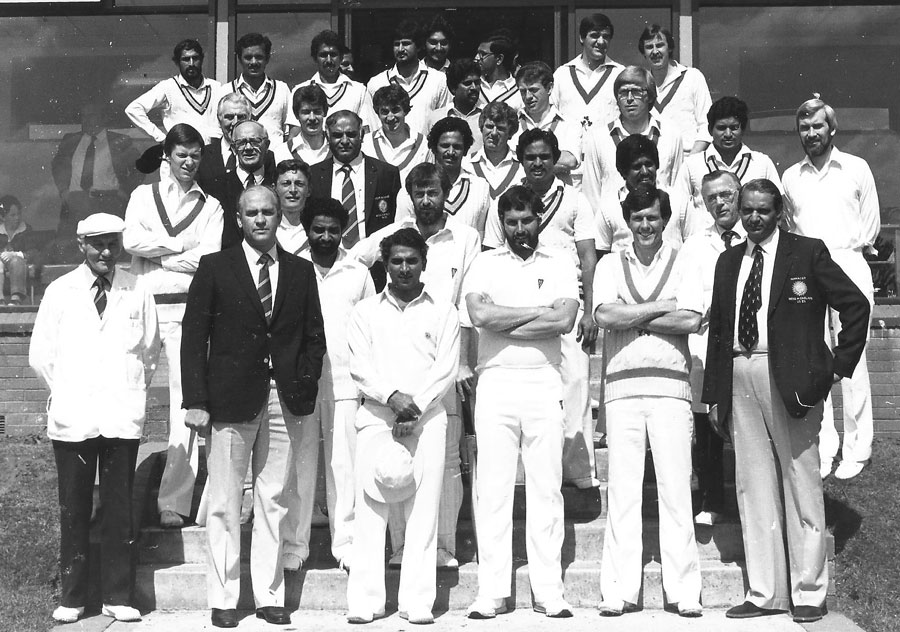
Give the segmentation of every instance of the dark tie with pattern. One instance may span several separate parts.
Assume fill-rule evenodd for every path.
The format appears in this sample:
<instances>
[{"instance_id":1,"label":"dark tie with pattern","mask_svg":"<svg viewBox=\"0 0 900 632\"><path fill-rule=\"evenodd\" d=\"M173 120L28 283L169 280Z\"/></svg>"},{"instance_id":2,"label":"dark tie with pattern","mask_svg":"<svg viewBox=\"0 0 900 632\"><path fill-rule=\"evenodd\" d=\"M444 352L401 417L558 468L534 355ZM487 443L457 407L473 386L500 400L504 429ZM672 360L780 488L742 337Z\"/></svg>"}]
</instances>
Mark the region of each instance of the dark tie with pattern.
<instances>
[{"instance_id":1,"label":"dark tie with pattern","mask_svg":"<svg viewBox=\"0 0 900 632\"><path fill-rule=\"evenodd\" d=\"M255 185L255 178L253 173L249 173L247 177L245 184L245 189L246 189L254 185Z\"/></svg>"},{"instance_id":2,"label":"dark tie with pattern","mask_svg":"<svg viewBox=\"0 0 900 632\"><path fill-rule=\"evenodd\" d=\"M94 298L94 303L100 318L102 319L104 313L107 305L107 291L110 285L109 280L103 276L98 276L92 286L96 288L96 292Z\"/></svg>"},{"instance_id":3,"label":"dark tie with pattern","mask_svg":"<svg viewBox=\"0 0 900 632\"><path fill-rule=\"evenodd\" d=\"M267 253L263 253L257 262L261 265L257 286L258 292L267 322L271 322L273 306L272 303L272 289L269 271L269 264L273 261L271 256Z\"/></svg>"},{"instance_id":4,"label":"dark tie with pattern","mask_svg":"<svg viewBox=\"0 0 900 632\"><path fill-rule=\"evenodd\" d=\"M90 138L90 142L86 150L84 160L80 181L80 186L83 191L88 191L93 187L94 179L95 154L96 150L96 137L92 135Z\"/></svg>"},{"instance_id":5,"label":"dark tie with pattern","mask_svg":"<svg viewBox=\"0 0 900 632\"><path fill-rule=\"evenodd\" d=\"M341 203L348 212L349 220L348 226L343 235L343 246L348 249L355 245L360 239L359 221L357 213L357 203L354 185L350 176L350 166L345 164L340 170L344 175L344 180L342 186Z\"/></svg>"},{"instance_id":6,"label":"dark tie with pattern","mask_svg":"<svg viewBox=\"0 0 900 632\"><path fill-rule=\"evenodd\" d=\"M763 250L758 243L754 248L751 270L744 287L740 307L738 330L738 341L749 353L757 343L759 338L757 319L757 314L761 306L761 287L763 272Z\"/></svg>"},{"instance_id":7,"label":"dark tie with pattern","mask_svg":"<svg viewBox=\"0 0 900 632\"><path fill-rule=\"evenodd\" d=\"M726 245L726 247L730 247L735 239L738 239L739 237L738 233L732 230L727 230L722 232L721 237L723 241Z\"/></svg>"}]
</instances>

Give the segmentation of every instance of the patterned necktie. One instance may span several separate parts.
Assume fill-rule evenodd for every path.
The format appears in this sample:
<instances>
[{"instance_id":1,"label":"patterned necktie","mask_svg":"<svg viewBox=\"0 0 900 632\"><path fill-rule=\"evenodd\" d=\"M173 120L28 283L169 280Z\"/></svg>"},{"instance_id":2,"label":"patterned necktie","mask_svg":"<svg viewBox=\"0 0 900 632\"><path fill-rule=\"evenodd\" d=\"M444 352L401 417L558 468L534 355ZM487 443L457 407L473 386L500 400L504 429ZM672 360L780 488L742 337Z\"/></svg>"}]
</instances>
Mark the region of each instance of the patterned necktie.
<instances>
[{"instance_id":1,"label":"patterned necktie","mask_svg":"<svg viewBox=\"0 0 900 632\"><path fill-rule=\"evenodd\" d=\"M95 154L96 150L96 137L92 135L88 146L85 153L82 171L80 181L80 186L83 191L88 191L93 187L94 179Z\"/></svg>"},{"instance_id":2,"label":"patterned necktie","mask_svg":"<svg viewBox=\"0 0 900 632\"><path fill-rule=\"evenodd\" d=\"M350 166L346 164L339 169L344 175L344 180L342 185L341 200L342 204L348 213L349 219L348 226L343 235L343 246L348 249L353 247L361 238L359 227L359 220L357 214L357 205L354 185L350 177Z\"/></svg>"},{"instance_id":3,"label":"patterned necktie","mask_svg":"<svg viewBox=\"0 0 900 632\"><path fill-rule=\"evenodd\" d=\"M254 185L255 185L255 178L253 173L249 173L247 177L244 188L246 189Z\"/></svg>"},{"instance_id":4,"label":"patterned necktie","mask_svg":"<svg viewBox=\"0 0 900 632\"><path fill-rule=\"evenodd\" d=\"M107 290L111 284L105 276L98 276L94 282L92 287L96 287L96 292L94 298L94 303L100 318L102 319L107 305Z\"/></svg>"},{"instance_id":5,"label":"patterned necktie","mask_svg":"<svg viewBox=\"0 0 900 632\"><path fill-rule=\"evenodd\" d=\"M740 307L738 330L738 341L749 353L757 343L759 338L757 319L757 314L761 306L761 287L763 272L763 250L758 243L754 249L751 270L744 287Z\"/></svg>"},{"instance_id":6,"label":"patterned necktie","mask_svg":"<svg viewBox=\"0 0 900 632\"><path fill-rule=\"evenodd\" d=\"M725 230L721 235L722 240L726 245L726 247L730 247L735 239L738 239L739 237L738 233L732 230Z\"/></svg>"},{"instance_id":7,"label":"patterned necktie","mask_svg":"<svg viewBox=\"0 0 900 632\"><path fill-rule=\"evenodd\" d=\"M273 306L272 299L272 289L269 271L269 266L273 259L268 253L263 253L258 260L259 265L261 265L257 287L262 306L264 311L267 322L271 322Z\"/></svg>"}]
</instances>

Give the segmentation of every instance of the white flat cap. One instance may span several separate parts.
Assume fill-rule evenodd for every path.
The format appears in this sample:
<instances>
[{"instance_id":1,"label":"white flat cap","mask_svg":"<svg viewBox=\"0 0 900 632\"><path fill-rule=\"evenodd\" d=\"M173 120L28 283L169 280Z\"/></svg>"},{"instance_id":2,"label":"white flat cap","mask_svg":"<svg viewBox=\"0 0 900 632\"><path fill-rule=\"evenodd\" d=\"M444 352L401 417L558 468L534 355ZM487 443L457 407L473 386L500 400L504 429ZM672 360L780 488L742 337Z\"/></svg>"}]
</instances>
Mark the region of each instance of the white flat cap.
<instances>
[{"instance_id":1,"label":"white flat cap","mask_svg":"<svg viewBox=\"0 0 900 632\"><path fill-rule=\"evenodd\" d=\"M122 233L124 230L124 220L117 216L106 213L95 213L78 222L76 232L77 236L88 236L115 233Z\"/></svg>"}]
</instances>

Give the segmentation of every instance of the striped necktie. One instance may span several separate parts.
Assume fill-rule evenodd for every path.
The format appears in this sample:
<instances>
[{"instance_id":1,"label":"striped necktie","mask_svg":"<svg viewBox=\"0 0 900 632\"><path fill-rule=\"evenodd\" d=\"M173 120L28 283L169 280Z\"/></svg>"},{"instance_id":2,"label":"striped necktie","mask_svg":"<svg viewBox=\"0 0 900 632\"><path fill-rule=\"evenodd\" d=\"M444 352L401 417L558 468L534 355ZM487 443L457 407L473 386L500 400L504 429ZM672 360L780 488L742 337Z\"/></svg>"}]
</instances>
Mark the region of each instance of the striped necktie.
<instances>
[{"instance_id":1,"label":"striped necktie","mask_svg":"<svg viewBox=\"0 0 900 632\"><path fill-rule=\"evenodd\" d=\"M347 229L343 232L343 246L348 249L353 247L361 238L359 226L359 221L357 213L357 203L354 185L350 176L351 170L349 164L344 164L340 170L344 175L344 180L342 185L341 200L342 204L348 213L349 220Z\"/></svg>"},{"instance_id":2,"label":"striped necktie","mask_svg":"<svg viewBox=\"0 0 900 632\"><path fill-rule=\"evenodd\" d=\"M109 280L103 276L98 276L92 286L96 288L96 292L94 298L94 303L100 318L102 319L107 305L107 291L110 285Z\"/></svg>"},{"instance_id":3,"label":"striped necktie","mask_svg":"<svg viewBox=\"0 0 900 632\"><path fill-rule=\"evenodd\" d=\"M273 304L272 301L272 289L270 276L268 267L273 260L269 253L263 253L259 258L258 262L261 267L259 273L257 288L266 319L270 323L272 319Z\"/></svg>"},{"instance_id":4,"label":"striped necktie","mask_svg":"<svg viewBox=\"0 0 900 632\"><path fill-rule=\"evenodd\" d=\"M761 306L761 287L763 272L763 251L760 245L756 244L754 248L751 269L743 290L739 313L738 332L738 341L749 353L758 342L759 336L757 314Z\"/></svg>"}]
</instances>

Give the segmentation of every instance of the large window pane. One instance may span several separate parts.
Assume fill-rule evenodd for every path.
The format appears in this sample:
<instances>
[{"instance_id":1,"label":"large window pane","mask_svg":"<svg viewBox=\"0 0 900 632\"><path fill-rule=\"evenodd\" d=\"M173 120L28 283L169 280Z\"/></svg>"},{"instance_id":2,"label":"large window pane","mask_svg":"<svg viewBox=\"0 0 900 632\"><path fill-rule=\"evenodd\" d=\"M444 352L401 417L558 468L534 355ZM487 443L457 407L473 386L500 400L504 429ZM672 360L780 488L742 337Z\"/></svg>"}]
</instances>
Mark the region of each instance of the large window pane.
<instances>
[{"instance_id":1,"label":"large window pane","mask_svg":"<svg viewBox=\"0 0 900 632\"><path fill-rule=\"evenodd\" d=\"M804 156L794 128L794 113L798 105L817 92L836 109L839 125L835 145L866 160L874 173L882 210L882 223L892 225L900 224L900 183L900 83L891 80L900 64L900 49L896 42L897 26L900 22L900 7L893 6L785 7L702 7L699 12L699 66L706 75L714 99L726 95L736 95L748 102L752 113L747 144L770 155L781 173ZM886 261L873 266L878 296L897 296L894 247L896 231L883 230L879 258Z\"/></svg>"},{"instance_id":2,"label":"large window pane","mask_svg":"<svg viewBox=\"0 0 900 632\"><path fill-rule=\"evenodd\" d=\"M310 54L310 43L313 37L322 30L331 28L330 13L261 13L259 14L238 14L237 19L237 29L234 40L249 32L258 32L266 35L273 41L273 54L266 72L272 77L284 81L292 88L297 84L310 78L316 71L316 66Z\"/></svg>"}]
</instances>

